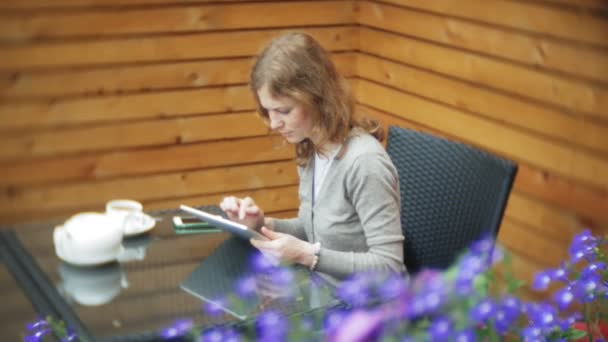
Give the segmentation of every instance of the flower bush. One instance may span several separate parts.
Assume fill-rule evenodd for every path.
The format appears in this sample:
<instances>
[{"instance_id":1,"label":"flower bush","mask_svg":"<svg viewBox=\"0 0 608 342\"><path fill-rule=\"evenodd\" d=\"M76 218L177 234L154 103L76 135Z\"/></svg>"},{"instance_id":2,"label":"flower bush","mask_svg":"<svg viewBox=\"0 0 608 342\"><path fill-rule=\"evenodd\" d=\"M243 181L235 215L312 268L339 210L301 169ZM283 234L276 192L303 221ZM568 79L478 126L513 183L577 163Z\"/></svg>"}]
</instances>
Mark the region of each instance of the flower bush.
<instances>
[{"instance_id":1,"label":"flower bush","mask_svg":"<svg viewBox=\"0 0 608 342\"><path fill-rule=\"evenodd\" d=\"M608 279L607 260L608 241L603 237L594 237L587 229L575 236L569 249L570 258L557 267L541 271L534 280L531 288L544 292L551 284L558 289L545 302L525 302L516 295L524 282L513 278L509 256L489 239L483 239L476 242L446 271L426 269L411 277L405 277L396 274L366 273L355 274L340 284L335 293L343 304L331 308L289 317L270 309L264 311L248 324L214 327L203 329L195 327L191 320L182 319L159 332L159 336L168 340L176 339L198 341L241 341L250 340L273 341L314 341L323 340L335 342L351 341L530 341L606 341L607 334L602 322L608 318ZM292 272L258 254L252 261L255 273L245 277L234 286L241 300L247 300L267 286L258 275L271 279L272 291L283 290L281 298L293 299L289 290L297 280ZM53 331L67 342L76 338L60 324L47 320L39 320L29 326L26 341L40 341L42 336ZM204 310L210 315L216 315L221 311L217 305L206 305ZM234 297L221 300L234 301Z\"/></svg>"}]
</instances>

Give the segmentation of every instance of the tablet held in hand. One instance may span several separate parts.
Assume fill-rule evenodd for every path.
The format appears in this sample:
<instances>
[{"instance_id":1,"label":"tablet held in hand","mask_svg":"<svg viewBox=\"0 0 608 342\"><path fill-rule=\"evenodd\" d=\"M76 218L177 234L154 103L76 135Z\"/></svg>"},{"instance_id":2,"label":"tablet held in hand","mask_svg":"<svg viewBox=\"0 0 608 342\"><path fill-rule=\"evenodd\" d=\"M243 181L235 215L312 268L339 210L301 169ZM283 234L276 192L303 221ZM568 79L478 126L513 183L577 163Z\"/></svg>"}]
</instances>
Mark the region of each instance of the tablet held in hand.
<instances>
[{"instance_id":1,"label":"tablet held in hand","mask_svg":"<svg viewBox=\"0 0 608 342\"><path fill-rule=\"evenodd\" d=\"M180 205L180 209L201 220L207 222L215 227L234 234L244 239L250 239L269 240L265 236L254 230L250 229L246 225L231 221L220 216L211 214L185 205Z\"/></svg>"}]
</instances>

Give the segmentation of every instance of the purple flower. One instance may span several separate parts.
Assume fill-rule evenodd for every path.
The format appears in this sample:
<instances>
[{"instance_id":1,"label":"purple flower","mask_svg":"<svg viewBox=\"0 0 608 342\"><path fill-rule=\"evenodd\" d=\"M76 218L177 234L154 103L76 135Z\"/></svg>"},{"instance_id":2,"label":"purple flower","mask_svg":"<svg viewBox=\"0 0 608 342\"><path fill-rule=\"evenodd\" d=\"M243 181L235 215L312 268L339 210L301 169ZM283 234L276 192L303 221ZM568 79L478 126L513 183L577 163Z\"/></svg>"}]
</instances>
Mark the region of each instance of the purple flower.
<instances>
[{"instance_id":1,"label":"purple flower","mask_svg":"<svg viewBox=\"0 0 608 342\"><path fill-rule=\"evenodd\" d=\"M498 333L502 335L503 335L508 331L515 319L515 317L509 316L503 308L498 308L495 312L493 316L494 322L494 326Z\"/></svg>"},{"instance_id":2,"label":"purple flower","mask_svg":"<svg viewBox=\"0 0 608 342\"><path fill-rule=\"evenodd\" d=\"M415 291L426 290L436 290L445 288L445 282L442 272L437 270L431 269L424 269L419 272L413 279L412 286Z\"/></svg>"},{"instance_id":3,"label":"purple flower","mask_svg":"<svg viewBox=\"0 0 608 342\"><path fill-rule=\"evenodd\" d=\"M522 335L524 338L526 342L539 341L543 341L544 339L543 340L544 335L542 330L538 327L533 325L532 325L525 327L522 331Z\"/></svg>"},{"instance_id":4,"label":"purple flower","mask_svg":"<svg viewBox=\"0 0 608 342\"><path fill-rule=\"evenodd\" d=\"M39 330L32 334L25 337L24 340L26 342L38 342L42 341L43 337L48 334L51 333L51 329L47 328L46 328Z\"/></svg>"},{"instance_id":5,"label":"purple flower","mask_svg":"<svg viewBox=\"0 0 608 342\"><path fill-rule=\"evenodd\" d=\"M270 272L270 276L274 285L285 287L289 287L293 284L295 277L292 271L284 267L274 269Z\"/></svg>"},{"instance_id":6,"label":"purple flower","mask_svg":"<svg viewBox=\"0 0 608 342\"><path fill-rule=\"evenodd\" d=\"M66 334L67 335L63 338L62 338L60 342L67 342L76 341L78 340L77 337L76 333L72 331L69 329L67 329Z\"/></svg>"},{"instance_id":7,"label":"purple flower","mask_svg":"<svg viewBox=\"0 0 608 342\"><path fill-rule=\"evenodd\" d=\"M584 302L590 302L595 299L597 290L599 290L600 286L600 279L598 274L594 274L587 277L588 278L583 278L573 282L573 292L575 296L579 301Z\"/></svg>"},{"instance_id":8,"label":"purple flower","mask_svg":"<svg viewBox=\"0 0 608 342\"><path fill-rule=\"evenodd\" d=\"M42 328L46 328L48 326L48 322L44 319L43 318L39 318L38 320L34 322L30 322L26 324L26 328L28 332L30 332L34 330L37 330Z\"/></svg>"},{"instance_id":9,"label":"purple flower","mask_svg":"<svg viewBox=\"0 0 608 342\"><path fill-rule=\"evenodd\" d=\"M249 298L255 296L257 292L257 286L255 276L250 275L242 278L237 281L236 287L236 291L239 296L243 298Z\"/></svg>"},{"instance_id":10,"label":"purple flower","mask_svg":"<svg viewBox=\"0 0 608 342\"><path fill-rule=\"evenodd\" d=\"M516 317L520 315L521 309L521 303L519 299L513 296L509 295L510 296L505 296L501 301L500 306L504 311L507 316L512 317Z\"/></svg>"},{"instance_id":11,"label":"purple flower","mask_svg":"<svg viewBox=\"0 0 608 342\"><path fill-rule=\"evenodd\" d=\"M435 341L447 341L452 334L451 327L452 329L452 323L449 318L443 316L439 316L434 319L431 323L430 327L428 328L428 332L430 336L430 340Z\"/></svg>"},{"instance_id":12,"label":"purple flower","mask_svg":"<svg viewBox=\"0 0 608 342\"><path fill-rule=\"evenodd\" d=\"M342 323L347 316L349 312L343 309L331 309L326 312L323 319L323 328L325 332L331 335Z\"/></svg>"},{"instance_id":13,"label":"purple flower","mask_svg":"<svg viewBox=\"0 0 608 342\"><path fill-rule=\"evenodd\" d=\"M271 310L267 310L257 317L255 324L258 340L265 341L286 341L289 329L289 323L286 317L282 314L276 311Z\"/></svg>"},{"instance_id":14,"label":"purple flower","mask_svg":"<svg viewBox=\"0 0 608 342\"><path fill-rule=\"evenodd\" d=\"M227 303L226 299L218 299L211 302L205 302L203 305L203 311L208 315L212 317L218 317L222 315L224 313L223 308L227 307Z\"/></svg>"},{"instance_id":15,"label":"purple flower","mask_svg":"<svg viewBox=\"0 0 608 342\"><path fill-rule=\"evenodd\" d=\"M159 334L162 338L166 339L170 339L178 337L183 336L188 333L193 326L193 321L188 319L177 319L172 325L161 330Z\"/></svg>"},{"instance_id":16,"label":"purple flower","mask_svg":"<svg viewBox=\"0 0 608 342\"><path fill-rule=\"evenodd\" d=\"M548 287L552 280L552 271L550 270L546 270L536 274L535 278L532 285L532 288L536 290L544 290Z\"/></svg>"},{"instance_id":17,"label":"purple flower","mask_svg":"<svg viewBox=\"0 0 608 342\"><path fill-rule=\"evenodd\" d=\"M378 290L381 300L388 300L396 298L401 296L406 293L407 285L406 281L403 277L396 274L391 274L380 286Z\"/></svg>"},{"instance_id":18,"label":"purple flower","mask_svg":"<svg viewBox=\"0 0 608 342\"><path fill-rule=\"evenodd\" d=\"M557 319L558 317L554 307L550 305L542 303L544 304L536 304L531 306L527 313L528 317L533 325L538 328L543 330L543 331L552 329L557 323Z\"/></svg>"},{"instance_id":19,"label":"purple flower","mask_svg":"<svg viewBox=\"0 0 608 342\"><path fill-rule=\"evenodd\" d=\"M573 324L578 321L582 319L582 317L579 313L575 313L575 314L569 316L563 319L559 320L558 324L561 329L561 330L565 331L572 327Z\"/></svg>"},{"instance_id":20,"label":"purple flower","mask_svg":"<svg viewBox=\"0 0 608 342\"><path fill-rule=\"evenodd\" d=\"M494 304L491 299L484 299L471 309L470 316L472 320L480 323L485 321L492 317L496 309Z\"/></svg>"},{"instance_id":21,"label":"purple flower","mask_svg":"<svg viewBox=\"0 0 608 342\"><path fill-rule=\"evenodd\" d=\"M477 340L476 337L475 333L473 329L466 329L468 330L464 330L457 332L454 336L453 341L456 342L473 342Z\"/></svg>"},{"instance_id":22,"label":"purple flower","mask_svg":"<svg viewBox=\"0 0 608 342\"><path fill-rule=\"evenodd\" d=\"M332 336L329 340L335 342L345 342L368 341L376 340L380 335L382 328L383 314L379 311L368 311L359 309L349 314L344 320L340 327Z\"/></svg>"},{"instance_id":23,"label":"purple flower","mask_svg":"<svg viewBox=\"0 0 608 342\"><path fill-rule=\"evenodd\" d=\"M470 248L471 252L480 255L488 254L493 250L494 246L494 239L488 236L486 236L476 241L472 244Z\"/></svg>"},{"instance_id":24,"label":"purple flower","mask_svg":"<svg viewBox=\"0 0 608 342\"><path fill-rule=\"evenodd\" d=\"M368 303L370 299L369 289L369 285L367 279L358 275L356 275L342 282L338 288L336 293L339 298L343 301L353 306L362 306Z\"/></svg>"},{"instance_id":25,"label":"purple flower","mask_svg":"<svg viewBox=\"0 0 608 342\"><path fill-rule=\"evenodd\" d=\"M581 271L581 273L580 278L584 279L592 277L598 273L598 270L604 270L606 269L606 265L602 262L593 262L589 264Z\"/></svg>"},{"instance_id":26,"label":"purple flower","mask_svg":"<svg viewBox=\"0 0 608 342\"><path fill-rule=\"evenodd\" d=\"M229 328L212 328L202 332L199 341L204 342L238 342L241 340L239 335L233 329Z\"/></svg>"},{"instance_id":27,"label":"purple flower","mask_svg":"<svg viewBox=\"0 0 608 342\"><path fill-rule=\"evenodd\" d=\"M560 281L567 282L569 281L568 276L568 272L565 265L562 263L561 267L555 269L550 272L550 274L551 280L556 281Z\"/></svg>"},{"instance_id":28,"label":"purple flower","mask_svg":"<svg viewBox=\"0 0 608 342\"><path fill-rule=\"evenodd\" d=\"M563 311L563 310L567 309L570 304L571 304L575 297L570 286L567 286L563 288L554 293L553 298L554 301L557 305L559 309Z\"/></svg>"},{"instance_id":29,"label":"purple flower","mask_svg":"<svg viewBox=\"0 0 608 342\"><path fill-rule=\"evenodd\" d=\"M261 253L255 253L250 260L252 268L255 273L264 273L269 272L275 269L279 263L278 259L276 259L269 255L265 255Z\"/></svg>"},{"instance_id":30,"label":"purple flower","mask_svg":"<svg viewBox=\"0 0 608 342\"><path fill-rule=\"evenodd\" d=\"M571 258L571 262L575 265L579 261L584 258L593 259L594 255L594 249L597 244L597 240L593 237L588 229L587 229L582 232L574 237L569 249L569 253Z\"/></svg>"}]
</instances>

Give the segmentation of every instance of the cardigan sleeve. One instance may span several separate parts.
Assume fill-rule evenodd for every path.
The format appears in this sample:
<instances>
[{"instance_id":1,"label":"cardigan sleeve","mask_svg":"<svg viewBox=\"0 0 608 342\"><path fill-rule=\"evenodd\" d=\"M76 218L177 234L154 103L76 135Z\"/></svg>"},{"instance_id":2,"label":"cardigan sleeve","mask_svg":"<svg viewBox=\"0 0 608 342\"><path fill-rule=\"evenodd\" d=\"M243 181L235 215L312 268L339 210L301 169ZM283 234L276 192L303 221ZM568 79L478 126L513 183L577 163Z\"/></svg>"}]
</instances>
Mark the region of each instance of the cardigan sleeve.
<instances>
[{"instance_id":1,"label":"cardigan sleeve","mask_svg":"<svg viewBox=\"0 0 608 342\"><path fill-rule=\"evenodd\" d=\"M351 252L331 250L322 247L319 256L317 270L339 278L345 277L354 272L374 270L383 270L399 272L404 271L403 254L403 236L400 219L400 201L399 184L397 172L389 157L385 153L369 152L357 157L346 175L345 181L346 195L354 207L362 225L368 250L364 252Z\"/></svg>"},{"instance_id":2,"label":"cardigan sleeve","mask_svg":"<svg viewBox=\"0 0 608 342\"><path fill-rule=\"evenodd\" d=\"M278 232L285 233L292 235L298 238L307 241L304 228L302 223L299 217L288 219L281 219L273 218L273 230Z\"/></svg>"}]
</instances>

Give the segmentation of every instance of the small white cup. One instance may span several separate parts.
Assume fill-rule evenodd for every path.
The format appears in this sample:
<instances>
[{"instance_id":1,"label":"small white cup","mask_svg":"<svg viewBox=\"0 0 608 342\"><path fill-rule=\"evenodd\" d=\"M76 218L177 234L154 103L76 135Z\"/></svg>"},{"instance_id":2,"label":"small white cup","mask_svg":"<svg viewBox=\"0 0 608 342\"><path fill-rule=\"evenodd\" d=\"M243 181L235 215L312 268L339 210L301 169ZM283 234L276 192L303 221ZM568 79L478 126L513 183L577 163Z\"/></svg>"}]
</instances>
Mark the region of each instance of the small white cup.
<instances>
[{"instance_id":1,"label":"small white cup","mask_svg":"<svg viewBox=\"0 0 608 342\"><path fill-rule=\"evenodd\" d=\"M121 226L125 234L130 234L133 230L137 230L137 228L146 217L146 216L143 212L143 205L139 202L133 200L123 199L115 199L117 200L112 200L106 203L106 215L115 222Z\"/></svg>"},{"instance_id":2,"label":"small white cup","mask_svg":"<svg viewBox=\"0 0 608 342\"><path fill-rule=\"evenodd\" d=\"M112 200L106 203L106 214L113 218L117 218L124 222L127 216L143 212L143 205L137 201L125 199L115 199L117 200Z\"/></svg>"}]
</instances>

